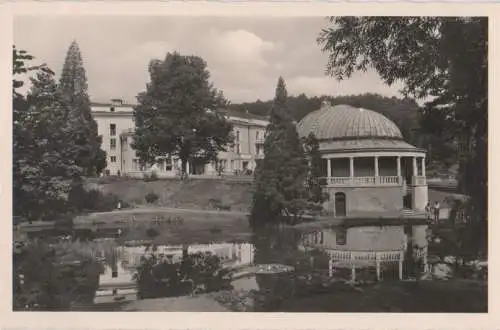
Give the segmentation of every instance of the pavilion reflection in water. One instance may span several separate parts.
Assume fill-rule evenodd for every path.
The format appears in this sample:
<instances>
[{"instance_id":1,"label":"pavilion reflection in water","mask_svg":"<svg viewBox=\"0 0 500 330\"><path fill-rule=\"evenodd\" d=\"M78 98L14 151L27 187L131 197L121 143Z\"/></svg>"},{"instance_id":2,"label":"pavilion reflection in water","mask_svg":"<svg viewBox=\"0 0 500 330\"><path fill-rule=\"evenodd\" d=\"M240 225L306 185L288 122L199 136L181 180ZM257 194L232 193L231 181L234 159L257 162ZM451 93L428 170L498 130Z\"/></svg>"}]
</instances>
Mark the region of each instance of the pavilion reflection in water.
<instances>
[{"instance_id":1,"label":"pavilion reflection in water","mask_svg":"<svg viewBox=\"0 0 500 330\"><path fill-rule=\"evenodd\" d=\"M356 269L371 267L375 267L379 280L382 266L397 263L398 267L399 278L402 279L403 273L403 263L407 257L409 250L414 258L422 260L425 271L427 268L427 225L401 226L362 226L345 228L341 227L312 231L304 234L299 248L304 251L319 250L325 252L329 258L329 273L331 277L336 269L350 268L352 281L356 279Z\"/></svg>"}]
</instances>

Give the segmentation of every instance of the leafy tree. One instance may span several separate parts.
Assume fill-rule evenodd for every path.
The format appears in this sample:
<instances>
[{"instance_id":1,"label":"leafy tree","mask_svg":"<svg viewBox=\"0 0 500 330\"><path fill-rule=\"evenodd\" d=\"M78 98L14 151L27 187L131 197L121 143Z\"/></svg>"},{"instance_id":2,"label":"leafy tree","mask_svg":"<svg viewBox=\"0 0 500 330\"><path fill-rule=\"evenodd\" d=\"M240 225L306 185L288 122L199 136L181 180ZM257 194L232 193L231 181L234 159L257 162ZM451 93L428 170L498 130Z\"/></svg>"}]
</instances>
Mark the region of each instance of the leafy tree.
<instances>
[{"instance_id":1,"label":"leafy tree","mask_svg":"<svg viewBox=\"0 0 500 330\"><path fill-rule=\"evenodd\" d=\"M284 80L280 76L276 89L276 95L270 116L270 122L266 131L266 138L264 144L264 158L257 166L255 173L255 188L251 216L251 222L254 227L270 223L275 223L283 213L288 216L293 216L294 220L298 216L308 207L306 190L305 185L308 169L307 161L304 155L303 148L294 123L287 107L287 93Z\"/></svg>"},{"instance_id":2,"label":"leafy tree","mask_svg":"<svg viewBox=\"0 0 500 330\"><path fill-rule=\"evenodd\" d=\"M71 127L71 138L74 143L73 153L72 156L75 160L77 165L83 168L86 176L97 176L106 166L106 153L101 149L102 137L98 135L97 124L93 118L88 93L88 87L86 75L80 50L76 42L77 41L73 41L68 50L63 67L60 79L59 86L65 106L69 108L67 119Z\"/></svg>"},{"instance_id":3,"label":"leafy tree","mask_svg":"<svg viewBox=\"0 0 500 330\"><path fill-rule=\"evenodd\" d=\"M150 79L145 92L138 94L138 104L134 109L134 117L136 128L134 136L133 146L143 164L152 163L159 157L175 156L181 160L182 168L182 175L186 177L186 166L187 162L207 163L215 160L218 152L225 151L227 147L232 141L232 126L218 110L228 104L221 91L217 90L209 81L210 75L205 61L197 56L184 56L175 52L167 54L164 61L158 60L151 61L149 67Z\"/></svg>"},{"instance_id":4,"label":"leafy tree","mask_svg":"<svg viewBox=\"0 0 500 330\"><path fill-rule=\"evenodd\" d=\"M71 157L71 144L68 144L71 129L66 121L66 109L60 101L60 96L53 76L53 72L44 67L36 67L36 77L31 79L32 86L27 98L13 91L14 103L13 152L13 181L14 214L25 217L29 220L41 219L65 212L66 208L67 197L73 180L77 179L82 174L81 168L76 165ZM34 58L24 53L22 57L16 55L20 53L15 50L14 62L18 61L18 68L27 64L19 64ZM14 71L14 75L28 71ZM21 84L16 84L14 88L22 86Z\"/></svg>"},{"instance_id":5,"label":"leafy tree","mask_svg":"<svg viewBox=\"0 0 500 330\"><path fill-rule=\"evenodd\" d=\"M477 238L476 243L477 252L486 251L487 169L487 85L488 77L487 72L488 20L483 17L341 17L329 19L333 24L321 32L317 40L324 51L329 53L328 73L340 80L351 76L354 71L362 71L372 66L387 84L391 84L398 80L404 83L403 93L419 98L432 98L426 104L421 114L422 131L437 136L441 140L460 146L463 158L460 162L459 179L463 192L471 196L469 215L471 220L469 233Z\"/></svg>"},{"instance_id":6,"label":"leafy tree","mask_svg":"<svg viewBox=\"0 0 500 330\"><path fill-rule=\"evenodd\" d=\"M309 176L308 180L310 195L310 201L317 204L321 204L327 200L327 195L323 192L322 187L322 183L320 179L323 175L322 167L323 161L321 157L319 146L319 142L315 137L314 133L310 133L309 136L304 139L304 144L307 155L309 159Z\"/></svg>"}]
</instances>

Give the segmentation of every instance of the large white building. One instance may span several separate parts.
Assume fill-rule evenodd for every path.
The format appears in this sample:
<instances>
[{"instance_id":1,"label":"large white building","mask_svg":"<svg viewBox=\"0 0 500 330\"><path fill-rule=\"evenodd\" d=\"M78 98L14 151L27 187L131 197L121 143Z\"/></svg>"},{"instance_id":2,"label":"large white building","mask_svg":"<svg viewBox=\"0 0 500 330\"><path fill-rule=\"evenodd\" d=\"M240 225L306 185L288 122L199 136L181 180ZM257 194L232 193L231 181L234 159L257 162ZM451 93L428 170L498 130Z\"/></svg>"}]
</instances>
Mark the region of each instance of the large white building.
<instances>
[{"instance_id":1,"label":"large white building","mask_svg":"<svg viewBox=\"0 0 500 330\"><path fill-rule=\"evenodd\" d=\"M107 167L104 174L111 175L123 175L137 177L141 176L146 172L155 171L159 177L168 177L178 175L180 170L180 161L172 158L167 158L148 168L141 168L135 152L131 147L135 125L133 118L133 105L124 103L121 99L114 99L107 103L92 103L92 112L98 126L98 134L103 137L102 148L107 154ZM244 173L255 168L256 160L263 157L263 150L264 136L268 121L266 117L252 115L226 110L226 117L233 125L235 138L234 147L228 147L228 152L221 152L218 156L223 172L227 174ZM188 173L196 175L217 175L215 164L188 164Z\"/></svg>"}]
</instances>

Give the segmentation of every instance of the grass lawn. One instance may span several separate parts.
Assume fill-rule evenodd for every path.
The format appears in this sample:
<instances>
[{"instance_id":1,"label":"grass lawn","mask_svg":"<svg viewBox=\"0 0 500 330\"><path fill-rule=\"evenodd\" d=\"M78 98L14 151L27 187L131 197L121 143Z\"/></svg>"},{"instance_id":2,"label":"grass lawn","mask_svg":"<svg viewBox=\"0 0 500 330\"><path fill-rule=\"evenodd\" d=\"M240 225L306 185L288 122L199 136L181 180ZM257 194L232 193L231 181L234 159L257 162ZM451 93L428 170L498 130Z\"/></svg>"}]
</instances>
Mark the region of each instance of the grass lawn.
<instances>
[{"instance_id":1,"label":"grass lawn","mask_svg":"<svg viewBox=\"0 0 500 330\"><path fill-rule=\"evenodd\" d=\"M251 190L252 182L243 182L213 179L191 179L185 183L175 179L146 182L142 180L132 179L122 179L108 183L99 185L104 193L112 193L118 196L122 200L133 205L140 205L146 204L145 199L146 193L155 192L159 197L155 205L161 207L167 207L193 209L210 209L210 199L218 199L223 205L230 205L232 211L238 211L247 212L251 199Z\"/></svg>"},{"instance_id":2,"label":"grass lawn","mask_svg":"<svg viewBox=\"0 0 500 330\"><path fill-rule=\"evenodd\" d=\"M296 298L285 300L279 311L284 312L389 312L398 313L402 312L425 313L487 313L487 285L483 282L460 280L450 280L448 281L420 281L418 285L414 282L382 282L371 287L365 287L362 292L343 291L314 295L302 298Z\"/></svg>"}]
</instances>

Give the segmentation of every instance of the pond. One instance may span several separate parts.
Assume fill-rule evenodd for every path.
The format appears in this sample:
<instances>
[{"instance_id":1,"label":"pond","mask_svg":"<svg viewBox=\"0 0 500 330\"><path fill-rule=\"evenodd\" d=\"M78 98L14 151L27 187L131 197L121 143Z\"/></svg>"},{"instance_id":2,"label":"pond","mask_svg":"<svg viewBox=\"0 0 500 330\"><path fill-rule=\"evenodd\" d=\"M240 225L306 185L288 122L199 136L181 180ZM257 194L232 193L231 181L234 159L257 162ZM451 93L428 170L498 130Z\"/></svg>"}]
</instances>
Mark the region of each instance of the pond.
<instances>
[{"instance_id":1,"label":"pond","mask_svg":"<svg viewBox=\"0 0 500 330\"><path fill-rule=\"evenodd\" d=\"M427 243L425 225L405 226L377 226L333 227L319 229L296 229L292 228L270 229L254 233L251 237L229 240L224 236L213 233L203 239L199 234L171 240L171 244L156 238L163 237L162 232L171 229L152 223L146 226L118 229L115 234L93 240L111 243L112 249L95 249L95 257L102 259L107 266L100 277L96 301L149 298L161 296L165 297L191 294L195 291L208 292L233 290L259 293L263 310L273 310L280 304L276 301L316 286L316 289L325 289L334 282L356 283L397 280L411 276L406 260L416 252L417 258L424 259ZM202 279L220 272L216 270L224 270L231 274L225 281L219 273L219 284ZM190 264L195 269L187 272L185 265L188 255L199 261ZM206 256L212 256L216 259L207 261ZM146 276L151 283L144 285ZM142 274L143 283L137 278ZM416 251L414 245L419 247Z\"/></svg>"}]
</instances>

